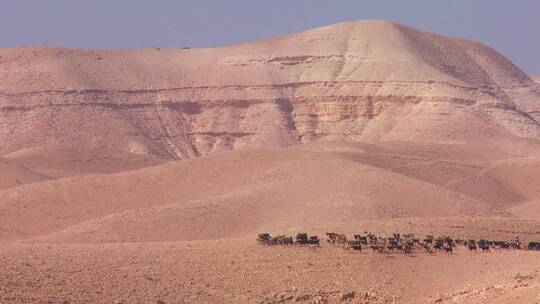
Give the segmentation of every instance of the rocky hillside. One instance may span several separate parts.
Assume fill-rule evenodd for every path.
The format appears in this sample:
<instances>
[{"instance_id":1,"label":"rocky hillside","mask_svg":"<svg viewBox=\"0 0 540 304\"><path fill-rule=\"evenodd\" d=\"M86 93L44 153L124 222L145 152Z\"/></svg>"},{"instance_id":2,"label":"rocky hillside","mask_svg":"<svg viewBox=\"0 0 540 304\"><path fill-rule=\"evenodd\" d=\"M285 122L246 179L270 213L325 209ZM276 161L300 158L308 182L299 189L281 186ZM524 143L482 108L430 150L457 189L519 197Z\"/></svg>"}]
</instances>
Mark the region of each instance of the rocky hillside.
<instances>
[{"instance_id":1,"label":"rocky hillside","mask_svg":"<svg viewBox=\"0 0 540 304\"><path fill-rule=\"evenodd\" d=\"M495 50L476 42L441 36L386 21L357 21L337 24L270 40L222 48L190 49L77 50L48 47L26 47L0 50L0 155L37 146L66 145L155 155L171 159L189 158L217 151L264 146L277 146L321 140L462 142L513 136L540 138L540 86Z\"/></svg>"}]
</instances>

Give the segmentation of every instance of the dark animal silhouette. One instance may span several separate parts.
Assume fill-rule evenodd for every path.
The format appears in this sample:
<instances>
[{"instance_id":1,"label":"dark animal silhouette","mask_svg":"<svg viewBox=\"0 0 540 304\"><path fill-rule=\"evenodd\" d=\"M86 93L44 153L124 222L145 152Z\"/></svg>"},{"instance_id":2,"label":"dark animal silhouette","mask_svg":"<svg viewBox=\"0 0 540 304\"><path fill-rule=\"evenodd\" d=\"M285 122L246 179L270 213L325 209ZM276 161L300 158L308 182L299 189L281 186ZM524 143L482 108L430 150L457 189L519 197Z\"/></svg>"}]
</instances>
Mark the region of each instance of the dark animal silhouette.
<instances>
[{"instance_id":1,"label":"dark animal silhouette","mask_svg":"<svg viewBox=\"0 0 540 304\"><path fill-rule=\"evenodd\" d=\"M530 250L540 250L540 242L529 242L528 247L526 247Z\"/></svg>"},{"instance_id":2,"label":"dark animal silhouette","mask_svg":"<svg viewBox=\"0 0 540 304\"><path fill-rule=\"evenodd\" d=\"M490 244L491 242L482 239L478 242L478 246L482 251L483 252L489 252L490 250Z\"/></svg>"},{"instance_id":3,"label":"dark animal silhouette","mask_svg":"<svg viewBox=\"0 0 540 304\"><path fill-rule=\"evenodd\" d=\"M476 243L474 240L470 240L468 241L467 242L467 247L470 251L474 251L477 252L477 248Z\"/></svg>"}]
</instances>

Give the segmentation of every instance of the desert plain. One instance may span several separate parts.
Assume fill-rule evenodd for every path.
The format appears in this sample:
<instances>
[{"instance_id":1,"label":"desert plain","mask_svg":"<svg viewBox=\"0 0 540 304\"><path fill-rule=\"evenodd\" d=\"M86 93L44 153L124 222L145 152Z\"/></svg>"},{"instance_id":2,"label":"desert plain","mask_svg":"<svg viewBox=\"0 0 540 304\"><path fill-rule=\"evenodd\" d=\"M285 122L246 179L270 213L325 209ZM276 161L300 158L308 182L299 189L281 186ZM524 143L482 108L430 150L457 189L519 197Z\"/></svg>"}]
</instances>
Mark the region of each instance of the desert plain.
<instances>
[{"instance_id":1,"label":"desert plain","mask_svg":"<svg viewBox=\"0 0 540 304\"><path fill-rule=\"evenodd\" d=\"M540 241L540 84L492 48L472 40L446 37L384 20L346 22L267 40L219 48L92 50L38 46L0 49L0 303L540 303L540 251L523 249L471 251L461 245L453 252L376 253L366 248L359 253L326 243L325 232L338 232L349 236L367 231L383 236L409 232L422 239L427 234L469 239ZM304 232L321 237L321 246L261 246L255 238L261 233L294 235Z\"/></svg>"}]
</instances>

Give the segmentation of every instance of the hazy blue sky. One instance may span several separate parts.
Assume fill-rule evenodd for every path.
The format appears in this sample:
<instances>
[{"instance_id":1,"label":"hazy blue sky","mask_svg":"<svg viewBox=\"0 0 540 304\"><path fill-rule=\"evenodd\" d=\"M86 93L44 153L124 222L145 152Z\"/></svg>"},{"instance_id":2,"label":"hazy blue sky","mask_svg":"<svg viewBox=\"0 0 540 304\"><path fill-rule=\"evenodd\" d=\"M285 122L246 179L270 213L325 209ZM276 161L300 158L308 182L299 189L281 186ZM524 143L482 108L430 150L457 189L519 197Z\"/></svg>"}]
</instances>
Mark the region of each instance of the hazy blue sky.
<instances>
[{"instance_id":1,"label":"hazy blue sky","mask_svg":"<svg viewBox=\"0 0 540 304\"><path fill-rule=\"evenodd\" d=\"M540 0L397 0L393 1L331 0L195 0L191 1L155 0L151 1L127 0L2 0L0 8L0 47L41 44L69 47L102 48L150 47L154 46L167 47L190 46L195 47L218 46L262 39L346 20L365 19L388 19L426 30L446 35L464 37L480 41L494 47L531 75L540 75Z\"/></svg>"}]
</instances>

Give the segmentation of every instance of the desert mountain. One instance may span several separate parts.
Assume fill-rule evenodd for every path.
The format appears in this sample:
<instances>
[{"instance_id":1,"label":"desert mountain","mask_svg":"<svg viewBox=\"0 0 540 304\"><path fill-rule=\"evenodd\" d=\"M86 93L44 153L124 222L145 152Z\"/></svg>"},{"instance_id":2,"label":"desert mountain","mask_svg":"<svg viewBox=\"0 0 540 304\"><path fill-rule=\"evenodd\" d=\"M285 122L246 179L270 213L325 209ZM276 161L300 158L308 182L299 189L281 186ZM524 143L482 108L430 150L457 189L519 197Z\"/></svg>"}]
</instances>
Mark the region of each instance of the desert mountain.
<instances>
[{"instance_id":1,"label":"desert mountain","mask_svg":"<svg viewBox=\"0 0 540 304\"><path fill-rule=\"evenodd\" d=\"M506 137L540 138L540 86L495 50L476 42L441 36L387 21L360 21L341 23L269 40L221 48L185 49L78 50L49 47L25 47L0 50L0 155L37 147L84 147L89 151L103 149L125 153L149 154L168 159L189 158L214 152L252 147L278 146L324 140L437 142L456 143Z\"/></svg>"},{"instance_id":2,"label":"desert mountain","mask_svg":"<svg viewBox=\"0 0 540 304\"><path fill-rule=\"evenodd\" d=\"M540 76L536 76L536 77L531 78L538 83L540 84Z\"/></svg>"}]
</instances>

